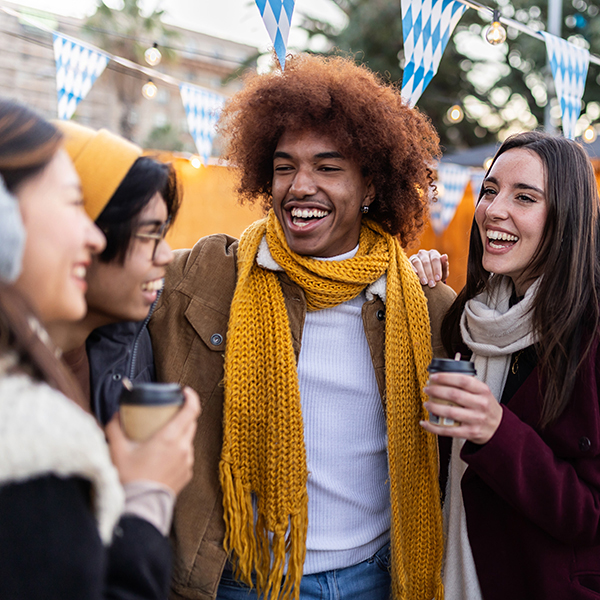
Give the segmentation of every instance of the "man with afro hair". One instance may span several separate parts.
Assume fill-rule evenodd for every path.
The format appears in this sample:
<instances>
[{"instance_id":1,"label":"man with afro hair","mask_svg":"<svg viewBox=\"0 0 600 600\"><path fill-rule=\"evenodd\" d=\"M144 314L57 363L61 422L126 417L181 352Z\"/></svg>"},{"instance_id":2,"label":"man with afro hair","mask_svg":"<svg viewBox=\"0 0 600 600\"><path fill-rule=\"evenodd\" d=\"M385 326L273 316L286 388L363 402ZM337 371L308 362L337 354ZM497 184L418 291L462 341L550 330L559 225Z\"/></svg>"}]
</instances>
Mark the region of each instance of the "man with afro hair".
<instances>
[{"instance_id":1,"label":"man with afro hair","mask_svg":"<svg viewBox=\"0 0 600 600\"><path fill-rule=\"evenodd\" d=\"M243 89L228 101L218 125L227 145L225 156L238 172L241 201L261 202L267 216L250 226L238 241L221 234L201 239L192 250L178 252L169 266L163 295L150 324L159 380L175 380L198 390L204 410L198 424L194 478L178 499L173 530L176 551L173 599L340 598L384 600L390 597L414 600L443 599L441 577L442 534L435 439L418 425L426 417L423 390L432 353L432 335L455 295L444 285L423 289L401 247L414 240L424 220L439 137L425 117L402 102L398 90L348 58L301 55L289 58L284 71L248 76Z\"/></svg>"}]
</instances>

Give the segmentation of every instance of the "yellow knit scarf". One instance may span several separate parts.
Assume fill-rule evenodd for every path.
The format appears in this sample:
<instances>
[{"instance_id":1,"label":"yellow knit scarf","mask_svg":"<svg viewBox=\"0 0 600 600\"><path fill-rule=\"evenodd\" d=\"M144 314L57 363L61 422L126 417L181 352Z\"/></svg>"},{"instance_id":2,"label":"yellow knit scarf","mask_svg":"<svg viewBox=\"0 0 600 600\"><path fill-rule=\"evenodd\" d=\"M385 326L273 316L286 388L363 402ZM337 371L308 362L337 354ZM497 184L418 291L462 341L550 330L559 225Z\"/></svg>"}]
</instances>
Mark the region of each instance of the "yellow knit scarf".
<instances>
[{"instance_id":1,"label":"yellow knit scarf","mask_svg":"<svg viewBox=\"0 0 600 600\"><path fill-rule=\"evenodd\" d=\"M250 585L252 572L256 574L256 589L272 599L298 597L306 549L307 519L307 471L300 397L290 326L277 274L259 266L256 261L259 245L265 234L272 257L305 292L309 311L332 307L353 298L386 273L386 404L391 502L392 580L394 599L419 600L444 599L441 581L442 532L435 439L418 425L425 416L423 388L431 355L429 320L425 296L397 240L375 223L363 219L357 255L340 262L319 261L291 252L279 223L272 210L266 218L251 225L241 237L238 256L238 281L231 307L225 363L224 435L220 469L226 527L225 548L232 557L238 577ZM256 520L251 496L256 495Z\"/></svg>"}]
</instances>

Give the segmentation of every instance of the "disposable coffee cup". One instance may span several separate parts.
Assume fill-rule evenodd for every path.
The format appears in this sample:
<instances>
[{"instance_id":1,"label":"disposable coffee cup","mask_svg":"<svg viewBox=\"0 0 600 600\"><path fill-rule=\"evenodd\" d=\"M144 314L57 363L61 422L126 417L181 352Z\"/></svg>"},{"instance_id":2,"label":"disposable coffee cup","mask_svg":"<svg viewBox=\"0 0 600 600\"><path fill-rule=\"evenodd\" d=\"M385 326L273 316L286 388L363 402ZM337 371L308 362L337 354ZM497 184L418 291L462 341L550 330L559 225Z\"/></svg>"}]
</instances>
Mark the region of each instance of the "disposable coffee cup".
<instances>
[{"instance_id":1,"label":"disposable coffee cup","mask_svg":"<svg viewBox=\"0 0 600 600\"><path fill-rule=\"evenodd\" d=\"M120 413L122 425L127 436L134 441L144 441L149 438L166 424L179 410L184 400L184 396L181 387L175 383L147 383L133 384L129 383L123 387L120 399Z\"/></svg>"},{"instance_id":2,"label":"disposable coffee cup","mask_svg":"<svg viewBox=\"0 0 600 600\"><path fill-rule=\"evenodd\" d=\"M428 367L429 374L438 373L455 373L472 376L476 376L476 371L473 363L469 361L457 360L434 358ZM461 423L449 417L440 417L430 413L429 420L432 424L447 427L458 427ZM436 398L430 397L431 402L453 406L458 406L453 402Z\"/></svg>"}]
</instances>

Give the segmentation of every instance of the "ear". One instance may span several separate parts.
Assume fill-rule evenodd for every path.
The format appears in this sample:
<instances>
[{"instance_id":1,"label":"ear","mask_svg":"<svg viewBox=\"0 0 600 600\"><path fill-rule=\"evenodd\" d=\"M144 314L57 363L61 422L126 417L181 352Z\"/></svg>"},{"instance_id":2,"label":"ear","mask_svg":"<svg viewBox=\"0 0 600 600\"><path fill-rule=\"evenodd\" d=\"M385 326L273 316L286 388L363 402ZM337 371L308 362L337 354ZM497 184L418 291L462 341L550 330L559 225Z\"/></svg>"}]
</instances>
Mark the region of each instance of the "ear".
<instances>
[{"instance_id":1,"label":"ear","mask_svg":"<svg viewBox=\"0 0 600 600\"><path fill-rule=\"evenodd\" d=\"M376 196L376 192L375 187L373 183L373 178L374 177L370 176L365 179L365 185L366 187L365 196L362 203L363 206L369 206L374 200Z\"/></svg>"}]
</instances>

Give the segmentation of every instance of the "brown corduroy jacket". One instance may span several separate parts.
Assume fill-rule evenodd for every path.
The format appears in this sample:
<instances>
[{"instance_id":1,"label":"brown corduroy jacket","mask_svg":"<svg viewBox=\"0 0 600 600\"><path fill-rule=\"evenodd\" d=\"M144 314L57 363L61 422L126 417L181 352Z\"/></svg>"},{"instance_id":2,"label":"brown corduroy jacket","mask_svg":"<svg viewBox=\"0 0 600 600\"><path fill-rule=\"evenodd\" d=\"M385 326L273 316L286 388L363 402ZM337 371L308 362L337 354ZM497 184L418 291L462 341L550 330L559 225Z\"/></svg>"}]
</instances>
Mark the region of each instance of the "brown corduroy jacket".
<instances>
[{"instance_id":1,"label":"brown corduroy jacket","mask_svg":"<svg viewBox=\"0 0 600 600\"><path fill-rule=\"evenodd\" d=\"M218 467L222 443L223 379L224 354L230 306L235 288L237 272L236 260L238 241L228 236L219 234L200 239L192 250L176 251L174 261L168 267L163 294L149 324L159 381L176 381L192 387L199 393L202 409L195 440L195 462L193 479L177 499L172 536L175 548L172 599L211 600L215 598L226 556L223 546L224 532L222 497L218 477ZM362 316L379 388L383 399L385 387L384 343L385 339L385 305L378 297L363 304ZM299 354L306 308L303 290L283 273L278 273L289 318L295 354ZM424 286L429 308L434 354L444 355L439 332L442 318L456 295L449 287L440 284L433 289Z\"/></svg>"}]
</instances>

